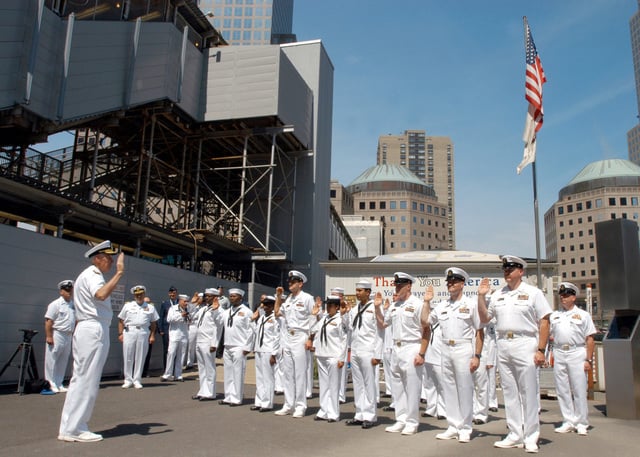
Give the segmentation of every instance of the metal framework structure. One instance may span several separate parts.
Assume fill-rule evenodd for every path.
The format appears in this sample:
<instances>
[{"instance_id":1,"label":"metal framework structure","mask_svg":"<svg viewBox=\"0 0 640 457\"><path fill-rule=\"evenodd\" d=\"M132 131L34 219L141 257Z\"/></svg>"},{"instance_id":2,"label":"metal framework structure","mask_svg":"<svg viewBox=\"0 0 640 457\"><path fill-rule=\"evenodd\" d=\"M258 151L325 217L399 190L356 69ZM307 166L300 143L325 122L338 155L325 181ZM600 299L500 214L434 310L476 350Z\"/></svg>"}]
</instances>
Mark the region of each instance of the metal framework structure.
<instances>
[{"instance_id":1,"label":"metal framework structure","mask_svg":"<svg viewBox=\"0 0 640 457\"><path fill-rule=\"evenodd\" d=\"M138 256L144 256L170 264L230 279L248 281L250 275L261 282L272 282L280 277L279 268L267 259L263 265L252 264L252 255L290 251L290 237L274 237L272 228L275 219L290 220L294 198L296 161L308 153L295 137L291 126L283 125L275 117L202 123L194 123L171 104L161 103L90 120L73 126L76 130L75 147L46 154L40 153L23 144L5 144L0 150L0 171L3 191L0 198L6 220L34 221L48 226L59 236L86 239L110 238ZM255 278L255 274L266 273L265 278ZM69 126L59 125L59 131L65 130Z\"/></svg>"}]
</instances>

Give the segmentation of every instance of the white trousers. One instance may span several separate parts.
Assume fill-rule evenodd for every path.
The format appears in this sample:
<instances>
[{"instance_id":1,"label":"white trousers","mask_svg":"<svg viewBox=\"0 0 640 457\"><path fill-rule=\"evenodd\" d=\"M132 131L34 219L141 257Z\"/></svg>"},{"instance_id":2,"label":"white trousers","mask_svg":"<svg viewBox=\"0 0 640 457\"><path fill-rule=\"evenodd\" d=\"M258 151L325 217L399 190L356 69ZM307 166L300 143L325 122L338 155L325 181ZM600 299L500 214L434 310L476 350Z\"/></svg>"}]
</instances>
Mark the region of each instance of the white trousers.
<instances>
[{"instance_id":1,"label":"white trousers","mask_svg":"<svg viewBox=\"0 0 640 457\"><path fill-rule=\"evenodd\" d=\"M70 332L60 332L53 329L53 335L54 345L45 344L45 379L54 386L58 387L62 386L72 347L72 342L73 334Z\"/></svg>"},{"instance_id":2,"label":"white trousers","mask_svg":"<svg viewBox=\"0 0 640 457\"><path fill-rule=\"evenodd\" d=\"M271 353L267 352L255 352L256 387L254 405L264 408L273 408L275 384L275 365L271 365L270 361L271 357Z\"/></svg>"},{"instance_id":3,"label":"white trousers","mask_svg":"<svg viewBox=\"0 0 640 457\"><path fill-rule=\"evenodd\" d=\"M138 329L129 325L129 329L124 331L123 336L123 352L124 378L125 382L133 383L134 382L141 382L142 374L144 363L148 349L149 339L149 328Z\"/></svg>"},{"instance_id":4,"label":"white trousers","mask_svg":"<svg viewBox=\"0 0 640 457\"><path fill-rule=\"evenodd\" d=\"M164 375L165 377L174 376L178 378L182 376L182 360L184 359L187 346L187 340L186 336L181 338L170 338L165 371Z\"/></svg>"},{"instance_id":5,"label":"white trousers","mask_svg":"<svg viewBox=\"0 0 640 457\"><path fill-rule=\"evenodd\" d=\"M373 353L355 354L352 351L351 358L351 369L353 381L354 401L356 411L354 418L357 420L375 422L377 419L376 411L377 401L377 386L376 367L372 366Z\"/></svg>"},{"instance_id":6,"label":"white trousers","mask_svg":"<svg viewBox=\"0 0 640 457\"><path fill-rule=\"evenodd\" d=\"M472 374L470 370L470 362L473 355L472 341L451 345L443 344L442 351L441 369L442 373L442 384L447 420L450 428L455 428L458 432L471 433L472 429L474 384Z\"/></svg>"},{"instance_id":7,"label":"white trousers","mask_svg":"<svg viewBox=\"0 0 640 457\"><path fill-rule=\"evenodd\" d=\"M310 351L306 351L307 358L306 373L307 379L306 384L306 388L305 393L306 397L311 397L313 389L314 381L314 359L313 355Z\"/></svg>"},{"instance_id":8,"label":"white trousers","mask_svg":"<svg viewBox=\"0 0 640 457\"><path fill-rule=\"evenodd\" d=\"M423 388L426 392L427 405L424 412L435 417L446 417L446 412L442 387L442 376L441 365L437 365L429 363L425 363L425 375L424 373L425 382L423 382Z\"/></svg>"},{"instance_id":9,"label":"white trousers","mask_svg":"<svg viewBox=\"0 0 640 457\"><path fill-rule=\"evenodd\" d=\"M422 378L424 371L423 366L414 366L414 360L420 349L420 343L409 343L399 347L393 346L391 361L392 394L395 406L395 417L397 422L412 426L417 427L419 423L419 414L420 394L422 382Z\"/></svg>"},{"instance_id":10,"label":"white trousers","mask_svg":"<svg viewBox=\"0 0 640 457\"><path fill-rule=\"evenodd\" d=\"M232 346L233 347L225 346L223 358L224 364L224 401L228 403L237 404L241 404L243 400L245 372L246 370L246 356L242 347Z\"/></svg>"},{"instance_id":11,"label":"white trousers","mask_svg":"<svg viewBox=\"0 0 640 457\"><path fill-rule=\"evenodd\" d=\"M319 385L319 404L320 408L316 416L320 418L338 420L340 415L339 404L339 395L340 375L343 369L338 368L338 363L339 359L334 357L316 357L318 369Z\"/></svg>"},{"instance_id":12,"label":"white trousers","mask_svg":"<svg viewBox=\"0 0 640 457\"><path fill-rule=\"evenodd\" d=\"M353 362L345 361L345 365L341 371L340 377L339 396L339 402L346 402L346 389L348 381L348 376L349 364Z\"/></svg>"},{"instance_id":13,"label":"white trousers","mask_svg":"<svg viewBox=\"0 0 640 457\"><path fill-rule=\"evenodd\" d=\"M199 389L197 396L205 398L216 398L216 369L215 352L210 352L210 344L207 340L206 342L197 344L196 347L196 356L198 365Z\"/></svg>"},{"instance_id":14,"label":"white trousers","mask_svg":"<svg viewBox=\"0 0 640 457\"><path fill-rule=\"evenodd\" d=\"M392 395L391 382L391 359L392 349L390 348L384 350L383 355L383 368L385 383L385 393L388 395Z\"/></svg>"},{"instance_id":15,"label":"white trousers","mask_svg":"<svg viewBox=\"0 0 640 457\"><path fill-rule=\"evenodd\" d=\"M586 347L580 347L569 351L563 351L558 349L554 349L554 375L557 395L561 413L563 417L563 422L573 425L575 427L582 426L588 427L588 412L587 389L588 376L584 369L584 361L586 358Z\"/></svg>"},{"instance_id":16,"label":"white trousers","mask_svg":"<svg viewBox=\"0 0 640 457\"><path fill-rule=\"evenodd\" d=\"M538 411L539 402L538 385L538 371L534 361L534 356L537 350L538 339L534 337L520 337L511 339L500 338L497 342L498 356L498 367L500 371L504 398L506 419L510 438L519 441L529 444L536 444L539 437L540 429Z\"/></svg>"},{"instance_id":17,"label":"white trousers","mask_svg":"<svg viewBox=\"0 0 640 457\"><path fill-rule=\"evenodd\" d=\"M197 359L196 355L197 341L197 325L191 324L190 326L189 324L188 341L186 355L186 360L184 364L188 367L192 366L196 363Z\"/></svg>"},{"instance_id":18,"label":"white trousers","mask_svg":"<svg viewBox=\"0 0 640 457\"><path fill-rule=\"evenodd\" d=\"M308 332L296 331L294 335L288 334L285 340L285 346L283 350L283 366L284 408L289 410L300 409L305 411L307 407L306 390L307 392L307 376L308 356L309 352L305 348L305 342L308 337Z\"/></svg>"},{"instance_id":19,"label":"white trousers","mask_svg":"<svg viewBox=\"0 0 640 457\"><path fill-rule=\"evenodd\" d=\"M496 367L495 365L490 368L487 368L488 384L488 402L489 408L498 408L498 402L496 384Z\"/></svg>"},{"instance_id":20,"label":"white trousers","mask_svg":"<svg viewBox=\"0 0 640 457\"><path fill-rule=\"evenodd\" d=\"M91 417L98 393L102 371L108 355L110 343L109 338L109 324L91 320L85 320L77 323L73 338L73 373L62 411L59 435L78 435L89 430L88 422Z\"/></svg>"},{"instance_id":21,"label":"white trousers","mask_svg":"<svg viewBox=\"0 0 640 457\"><path fill-rule=\"evenodd\" d=\"M274 369L274 390L277 392L284 392L284 382L283 359L283 352L281 348L276 355L276 363Z\"/></svg>"},{"instance_id":22,"label":"white trousers","mask_svg":"<svg viewBox=\"0 0 640 457\"><path fill-rule=\"evenodd\" d=\"M485 364L480 359L480 364L477 370L473 374L473 378L475 386L473 402L473 419L481 420L485 422L488 420L489 396L489 377L488 370Z\"/></svg>"}]
</instances>

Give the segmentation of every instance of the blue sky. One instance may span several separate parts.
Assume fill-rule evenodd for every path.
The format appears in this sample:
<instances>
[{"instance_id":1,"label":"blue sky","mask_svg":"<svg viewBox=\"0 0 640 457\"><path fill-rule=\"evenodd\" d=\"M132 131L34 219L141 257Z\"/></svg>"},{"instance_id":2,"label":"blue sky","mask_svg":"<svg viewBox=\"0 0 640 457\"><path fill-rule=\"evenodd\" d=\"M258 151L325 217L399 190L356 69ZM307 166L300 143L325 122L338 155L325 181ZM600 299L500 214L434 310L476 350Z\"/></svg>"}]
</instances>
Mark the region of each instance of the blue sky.
<instances>
[{"instance_id":1,"label":"blue sky","mask_svg":"<svg viewBox=\"0 0 640 457\"><path fill-rule=\"evenodd\" d=\"M535 257L535 244L532 173L530 165L518 176L515 170L523 155L522 136L527 105L524 95L525 68L522 17L527 16L548 80L544 87L545 122L538 136L537 174L541 240L541 256L545 257L543 215L558 198L558 192L585 166L594 161L612 158L628 158L626 133L637 121L637 105L630 43L629 20L639 7L635 0L448 0L295 0L293 29L299 40L321 39L335 67L332 160L332 177L346 185L375 163L378 135L390 133L397 134L407 129L422 129L435 136L451 136L455 146L457 249Z\"/></svg>"}]
</instances>

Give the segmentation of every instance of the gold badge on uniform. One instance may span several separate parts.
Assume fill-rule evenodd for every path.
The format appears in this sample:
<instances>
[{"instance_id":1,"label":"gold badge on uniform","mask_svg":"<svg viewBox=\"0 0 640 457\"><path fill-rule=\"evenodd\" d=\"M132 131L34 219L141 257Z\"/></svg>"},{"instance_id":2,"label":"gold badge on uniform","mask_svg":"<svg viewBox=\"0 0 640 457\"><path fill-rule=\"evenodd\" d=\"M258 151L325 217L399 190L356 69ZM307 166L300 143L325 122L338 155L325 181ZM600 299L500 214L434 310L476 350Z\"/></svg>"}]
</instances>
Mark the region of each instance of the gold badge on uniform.
<instances>
[{"instance_id":1,"label":"gold badge on uniform","mask_svg":"<svg viewBox=\"0 0 640 457\"><path fill-rule=\"evenodd\" d=\"M529 299L529 295L525 294L521 295L518 295L517 299L520 300L527 300Z\"/></svg>"},{"instance_id":2,"label":"gold badge on uniform","mask_svg":"<svg viewBox=\"0 0 640 457\"><path fill-rule=\"evenodd\" d=\"M404 308L407 312L414 312L415 310L416 309L412 306L408 306Z\"/></svg>"},{"instance_id":3,"label":"gold badge on uniform","mask_svg":"<svg viewBox=\"0 0 640 457\"><path fill-rule=\"evenodd\" d=\"M459 313L469 314L469 309L466 307L463 307L459 308Z\"/></svg>"},{"instance_id":4,"label":"gold badge on uniform","mask_svg":"<svg viewBox=\"0 0 640 457\"><path fill-rule=\"evenodd\" d=\"M582 320L581 316L580 315L576 313L577 314L575 314L571 316L572 318L573 319Z\"/></svg>"}]
</instances>

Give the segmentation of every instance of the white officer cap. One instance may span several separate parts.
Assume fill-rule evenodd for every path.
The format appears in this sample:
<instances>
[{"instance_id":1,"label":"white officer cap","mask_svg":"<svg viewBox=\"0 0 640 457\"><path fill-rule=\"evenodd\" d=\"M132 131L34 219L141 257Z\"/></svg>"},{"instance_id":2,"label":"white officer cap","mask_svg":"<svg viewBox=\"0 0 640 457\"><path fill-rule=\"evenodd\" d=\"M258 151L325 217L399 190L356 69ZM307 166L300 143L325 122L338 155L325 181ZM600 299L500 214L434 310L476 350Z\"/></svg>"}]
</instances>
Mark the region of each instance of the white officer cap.
<instances>
[{"instance_id":1,"label":"white officer cap","mask_svg":"<svg viewBox=\"0 0 640 457\"><path fill-rule=\"evenodd\" d=\"M451 279L458 279L467 282L469 278L469 275L463 269L455 267L451 267L446 270L445 271L446 279L447 281Z\"/></svg>"},{"instance_id":2,"label":"white officer cap","mask_svg":"<svg viewBox=\"0 0 640 457\"><path fill-rule=\"evenodd\" d=\"M276 299L275 298L275 297L271 295L266 295L262 301L263 304L271 304L271 305L275 304Z\"/></svg>"},{"instance_id":3,"label":"white officer cap","mask_svg":"<svg viewBox=\"0 0 640 457\"><path fill-rule=\"evenodd\" d=\"M216 288L206 288L204 292L205 295L208 295L219 296L219 290Z\"/></svg>"},{"instance_id":4,"label":"white officer cap","mask_svg":"<svg viewBox=\"0 0 640 457\"><path fill-rule=\"evenodd\" d=\"M568 282L562 282L559 284L558 293L559 295L570 294L576 295L576 297L579 293L579 290L577 286L572 283Z\"/></svg>"},{"instance_id":5,"label":"white officer cap","mask_svg":"<svg viewBox=\"0 0 640 457\"><path fill-rule=\"evenodd\" d=\"M241 295L239 296L244 297L245 293L244 290L237 288L232 288L228 290L229 295L234 294Z\"/></svg>"},{"instance_id":6,"label":"white officer cap","mask_svg":"<svg viewBox=\"0 0 640 457\"><path fill-rule=\"evenodd\" d=\"M143 285L134 285L130 290L131 294L147 293L146 292L146 287Z\"/></svg>"},{"instance_id":7,"label":"white officer cap","mask_svg":"<svg viewBox=\"0 0 640 457\"><path fill-rule=\"evenodd\" d=\"M373 287L373 286L372 282L366 279L360 279L356 284L355 286L356 288L367 289L371 290Z\"/></svg>"},{"instance_id":8,"label":"white officer cap","mask_svg":"<svg viewBox=\"0 0 640 457\"><path fill-rule=\"evenodd\" d=\"M58 283L58 289L65 289L73 287L74 283L72 280L64 280Z\"/></svg>"},{"instance_id":9,"label":"white officer cap","mask_svg":"<svg viewBox=\"0 0 640 457\"><path fill-rule=\"evenodd\" d=\"M302 273L296 270L290 270L288 276L290 281L293 280L299 280L306 284L307 281L307 277Z\"/></svg>"},{"instance_id":10,"label":"white officer cap","mask_svg":"<svg viewBox=\"0 0 640 457\"><path fill-rule=\"evenodd\" d=\"M180 299L186 300L190 300L190 297L188 295L184 294L179 294L178 297Z\"/></svg>"},{"instance_id":11,"label":"white officer cap","mask_svg":"<svg viewBox=\"0 0 640 457\"><path fill-rule=\"evenodd\" d=\"M201 292L196 295L200 298L202 298L204 295L204 293Z\"/></svg>"},{"instance_id":12,"label":"white officer cap","mask_svg":"<svg viewBox=\"0 0 640 457\"><path fill-rule=\"evenodd\" d=\"M503 269L511 267L520 268L524 269L527 267L527 263L522 259L516 256L510 255L503 255L502 258L502 267Z\"/></svg>"},{"instance_id":13,"label":"white officer cap","mask_svg":"<svg viewBox=\"0 0 640 457\"><path fill-rule=\"evenodd\" d=\"M330 290L330 294L333 295L344 295L344 288L340 287L335 287Z\"/></svg>"},{"instance_id":14,"label":"white officer cap","mask_svg":"<svg viewBox=\"0 0 640 457\"><path fill-rule=\"evenodd\" d=\"M327 297L326 302L327 306L329 305L333 305L340 306L341 301L341 297L335 295L331 295Z\"/></svg>"},{"instance_id":15,"label":"white officer cap","mask_svg":"<svg viewBox=\"0 0 640 457\"><path fill-rule=\"evenodd\" d=\"M416 279L412 276L406 273L402 272L398 272L394 273L394 282L397 283L414 283Z\"/></svg>"},{"instance_id":16,"label":"white officer cap","mask_svg":"<svg viewBox=\"0 0 640 457\"><path fill-rule=\"evenodd\" d=\"M110 240L106 240L102 242L86 251L84 255L85 258L89 258L100 253L108 254L109 255L116 254L118 251L112 248L112 244Z\"/></svg>"}]
</instances>

